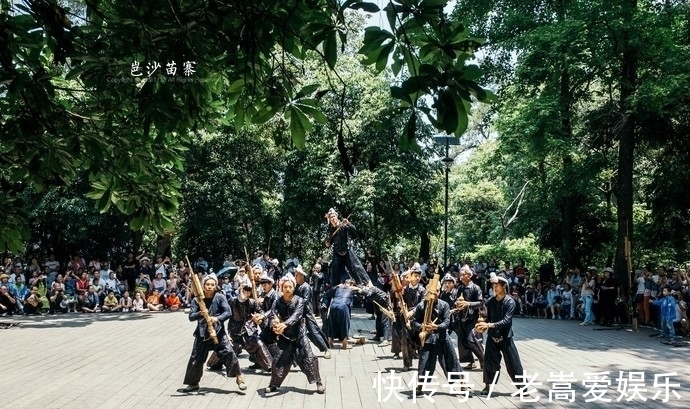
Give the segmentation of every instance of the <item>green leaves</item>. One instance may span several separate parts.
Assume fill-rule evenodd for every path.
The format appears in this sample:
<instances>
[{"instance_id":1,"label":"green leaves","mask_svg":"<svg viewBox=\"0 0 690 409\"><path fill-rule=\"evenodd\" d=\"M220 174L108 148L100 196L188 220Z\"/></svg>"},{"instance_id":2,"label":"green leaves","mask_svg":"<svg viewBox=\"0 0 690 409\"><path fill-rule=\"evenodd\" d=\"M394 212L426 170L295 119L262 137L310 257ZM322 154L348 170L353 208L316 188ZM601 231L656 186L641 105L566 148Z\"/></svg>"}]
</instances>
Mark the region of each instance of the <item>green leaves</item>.
<instances>
[{"instance_id":1,"label":"green leaves","mask_svg":"<svg viewBox=\"0 0 690 409\"><path fill-rule=\"evenodd\" d=\"M368 65L375 64L377 71L381 71L386 67L390 53L392 52L395 46L394 35L388 31L377 27L366 27L363 45L358 52L366 57L365 58L362 63Z\"/></svg>"},{"instance_id":2,"label":"green leaves","mask_svg":"<svg viewBox=\"0 0 690 409\"><path fill-rule=\"evenodd\" d=\"M374 65L377 71L382 71L387 67L390 59L392 72L403 77L401 84L391 86L391 95L400 101L403 107L416 107L420 96L427 95L433 97L435 112L423 109L432 124L440 130L459 136L467 130L469 113L472 101L491 102L495 100L495 96L475 83L482 75L481 69L475 64L465 65L482 43L482 39L471 37L468 28L458 21L447 18L443 10L448 1L440 0L424 0L419 2L389 2L385 9L391 28L391 32L377 27L367 27L363 43L358 52L364 56L362 63L366 65ZM415 120L408 121L406 136L400 139L404 146L413 147L408 142L413 133Z\"/></svg>"},{"instance_id":3,"label":"green leaves","mask_svg":"<svg viewBox=\"0 0 690 409\"><path fill-rule=\"evenodd\" d=\"M287 114L289 114L290 124L290 130L293 142L298 149L304 149L306 133L312 131L312 126L309 120L302 110L297 105L293 105L288 108Z\"/></svg>"},{"instance_id":4,"label":"green leaves","mask_svg":"<svg viewBox=\"0 0 690 409\"><path fill-rule=\"evenodd\" d=\"M296 93L293 99L285 110L284 117L290 124L290 133L295 147L300 150L304 149L306 141L306 134L312 131L313 127L309 117L317 123L324 124L328 121L327 117L318 109L319 102L311 97L319 88L319 84L311 84L303 87L300 91Z\"/></svg>"},{"instance_id":5,"label":"green leaves","mask_svg":"<svg viewBox=\"0 0 690 409\"><path fill-rule=\"evenodd\" d=\"M381 11L377 4L368 2L364 2L360 0L346 0L341 7L341 10L348 8L355 10L361 10L365 12L371 13L375 13Z\"/></svg>"}]
</instances>

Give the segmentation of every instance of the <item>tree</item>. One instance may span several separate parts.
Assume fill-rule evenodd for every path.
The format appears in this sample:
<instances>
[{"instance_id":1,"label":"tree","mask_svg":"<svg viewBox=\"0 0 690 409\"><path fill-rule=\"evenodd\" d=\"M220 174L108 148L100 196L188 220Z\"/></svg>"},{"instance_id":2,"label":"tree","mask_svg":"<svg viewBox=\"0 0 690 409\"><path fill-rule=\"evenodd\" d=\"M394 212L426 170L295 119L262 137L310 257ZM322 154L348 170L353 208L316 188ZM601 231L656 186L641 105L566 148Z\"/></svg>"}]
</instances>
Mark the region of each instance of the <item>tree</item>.
<instances>
[{"instance_id":1,"label":"tree","mask_svg":"<svg viewBox=\"0 0 690 409\"><path fill-rule=\"evenodd\" d=\"M21 2L0 1L1 8L12 12L0 14L0 29L5 41L0 42L0 117L5 125L0 133L0 148L7 165L4 180L4 208L17 192L19 180L40 190L48 186L66 186L81 172L88 174L91 187L89 194L100 211L107 212L111 205L130 218L133 230L153 228L160 233L171 229L180 198L179 176L184 169L184 154L200 130L211 132L221 124L242 128L248 123L260 124L282 114L296 147L303 148L306 135L323 118L318 109L318 85L305 81L288 68L310 52L316 52L331 69L337 64L337 46L348 44L344 14L349 10L378 11L378 5L355 0L336 2L330 0L184 1L155 0L142 3L86 0L84 14L71 12L51 0L25 0ZM409 115L405 146L413 148L418 115L426 115L439 130L462 133L472 98L487 102L493 96L475 83L481 71L467 62L482 43L457 22L448 19L442 10L448 1L432 0L389 1L385 9L392 30L368 27L361 50L366 62L382 71L392 56L394 73L409 73L400 86L391 88L392 95L406 106ZM14 247L27 233L21 228L23 212L17 212L0 233L7 244ZM430 95L434 101L432 109L419 105L421 95ZM173 81L168 73L176 69L181 73Z\"/></svg>"}]
</instances>

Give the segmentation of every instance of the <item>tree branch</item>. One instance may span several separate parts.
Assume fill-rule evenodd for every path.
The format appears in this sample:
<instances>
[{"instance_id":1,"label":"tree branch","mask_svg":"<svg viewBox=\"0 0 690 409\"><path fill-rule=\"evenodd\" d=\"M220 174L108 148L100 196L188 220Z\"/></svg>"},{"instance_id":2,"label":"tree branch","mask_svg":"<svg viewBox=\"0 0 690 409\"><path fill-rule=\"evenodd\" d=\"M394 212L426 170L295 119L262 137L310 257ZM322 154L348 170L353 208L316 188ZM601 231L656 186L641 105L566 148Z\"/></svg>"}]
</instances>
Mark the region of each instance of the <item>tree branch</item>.
<instances>
[{"instance_id":1,"label":"tree branch","mask_svg":"<svg viewBox=\"0 0 690 409\"><path fill-rule=\"evenodd\" d=\"M508 212L518 200L513 216L503 225L504 231L517 217L519 211L519 207L520 207L524 199L525 193L527 186L532 182L529 179L523 186L521 190L510 205L506 209L501 217L501 220L505 220Z\"/></svg>"}]
</instances>

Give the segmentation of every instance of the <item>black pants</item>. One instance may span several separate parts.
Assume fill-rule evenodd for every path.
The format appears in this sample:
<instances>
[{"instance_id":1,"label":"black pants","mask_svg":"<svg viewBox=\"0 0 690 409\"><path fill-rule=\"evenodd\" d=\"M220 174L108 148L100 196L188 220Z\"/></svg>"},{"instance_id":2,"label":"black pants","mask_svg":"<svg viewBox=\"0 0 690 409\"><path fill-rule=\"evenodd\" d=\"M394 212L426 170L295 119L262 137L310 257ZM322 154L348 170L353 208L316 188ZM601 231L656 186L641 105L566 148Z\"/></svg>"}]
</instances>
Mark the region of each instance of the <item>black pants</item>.
<instances>
[{"instance_id":1,"label":"black pants","mask_svg":"<svg viewBox=\"0 0 690 409\"><path fill-rule=\"evenodd\" d=\"M309 312L305 314L305 323L307 334L308 339L322 352L326 352L328 349L328 339L326 335L323 330L319 327L317 322L314 317L313 313Z\"/></svg>"},{"instance_id":2,"label":"black pants","mask_svg":"<svg viewBox=\"0 0 690 409\"><path fill-rule=\"evenodd\" d=\"M448 378L448 372L458 373L462 370L450 338L446 336L444 339L440 339L434 344L426 343L420 350L418 366L418 375L426 375L427 371L430 376L434 374L437 362L438 361L446 378ZM424 378L419 378L419 382L424 382Z\"/></svg>"},{"instance_id":3,"label":"black pants","mask_svg":"<svg viewBox=\"0 0 690 409\"><path fill-rule=\"evenodd\" d=\"M475 323L473 319L468 319L466 322L458 321L454 327L458 337L458 356L460 361L474 363L474 356L476 356L481 366L483 366L485 352L482 344L483 340L483 335L474 331L474 325Z\"/></svg>"},{"instance_id":4,"label":"black pants","mask_svg":"<svg viewBox=\"0 0 690 409\"><path fill-rule=\"evenodd\" d=\"M501 362L501 358L504 358L508 373L513 382L522 384L524 382L516 376L522 376L524 372L518 352L512 338L504 338L501 342L496 342L490 335L487 340L484 358L483 377L484 384L488 385L494 382L494 376L497 383L498 379L497 373L500 373Z\"/></svg>"},{"instance_id":5,"label":"black pants","mask_svg":"<svg viewBox=\"0 0 690 409\"><path fill-rule=\"evenodd\" d=\"M609 294L605 294L600 297L600 302L603 321L606 323L613 323L615 318L616 304L616 297Z\"/></svg>"},{"instance_id":6,"label":"black pants","mask_svg":"<svg viewBox=\"0 0 690 409\"><path fill-rule=\"evenodd\" d=\"M264 371L271 371L272 358L268 348L261 338L257 330L252 335L242 334L232 335L233 339L232 347L235 354L239 355L244 348L248 353L250 361L260 366Z\"/></svg>"},{"instance_id":7,"label":"black pants","mask_svg":"<svg viewBox=\"0 0 690 409\"><path fill-rule=\"evenodd\" d=\"M283 338L279 338L278 342L270 346L269 348L273 357L273 364L271 374L270 386L280 387L284 380L289 373L293 363L298 365L301 370L306 376L309 384L317 382L321 382L318 360L311 350L311 346L306 336L301 332L297 339L292 341L287 341Z\"/></svg>"},{"instance_id":8,"label":"black pants","mask_svg":"<svg viewBox=\"0 0 690 409\"><path fill-rule=\"evenodd\" d=\"M195 337L193 348L187 366L183 383L189 385L198 385L204 370L204 364L210 351L214 350L218 353L226 368L227 377L236 377L241 375L240 367L237 356L234 352L227 336L219 336L219 344L214 344L211 339L203 339L199 337Z\"/></svg>"},{"instance_id":9,"label":"black pants","mask_svg":"<svg viewBox=\"0 0 690 409\"><path fill-rule=\"evenodd\" d=\"M408 368L412 366L412 358L413 354L412 343L410 337L410 333L405 324L405 320L402 311L396 311L396 321L392 325L392 341L391 352L395 354L402 353L403 365Z\"/></svg>"},{"instance_id":10,"label":"black pants","mask_svg":"<svg viewBox=\"0 0 690 409\"><path fill-rule=\"evenodd\" d=\"M350 277L355 280L358 285L364 285L371 281L361 263L361 262L352 249L349 249L344 255L334 252L331 266L330 283L332 288L340 284L346 279Z\"/></svg>"}]
</instances>

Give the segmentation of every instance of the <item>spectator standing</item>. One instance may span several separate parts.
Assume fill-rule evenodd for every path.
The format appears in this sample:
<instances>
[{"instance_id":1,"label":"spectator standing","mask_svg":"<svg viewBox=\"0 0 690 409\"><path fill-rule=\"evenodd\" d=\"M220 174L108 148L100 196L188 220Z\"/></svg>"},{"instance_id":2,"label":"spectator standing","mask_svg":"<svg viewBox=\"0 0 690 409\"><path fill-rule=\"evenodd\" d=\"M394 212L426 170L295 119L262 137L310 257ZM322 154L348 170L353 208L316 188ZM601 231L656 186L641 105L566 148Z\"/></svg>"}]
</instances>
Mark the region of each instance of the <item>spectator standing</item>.
<instances>
[{"instance_id":1,"label":"spectator standing","mask_svg":"<svg viewBox=\"0 0 690 409\"><path fill-rule=\"evenodd\" d=\"M671 286L665 286L662 291L663 295L661 299L656 301L650 300L651 303L661 308L661 333L656 338L667 338L669 342L675 342L676 338L673 323L676 317L676 300L671 294Z\"/></svg>"}]
</instances>

